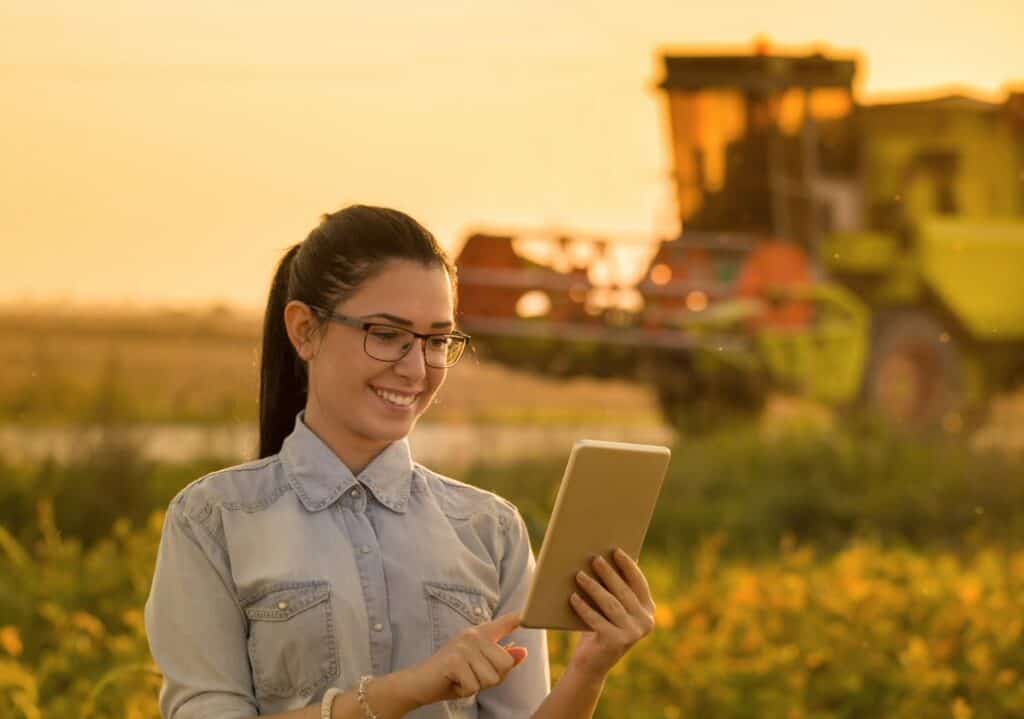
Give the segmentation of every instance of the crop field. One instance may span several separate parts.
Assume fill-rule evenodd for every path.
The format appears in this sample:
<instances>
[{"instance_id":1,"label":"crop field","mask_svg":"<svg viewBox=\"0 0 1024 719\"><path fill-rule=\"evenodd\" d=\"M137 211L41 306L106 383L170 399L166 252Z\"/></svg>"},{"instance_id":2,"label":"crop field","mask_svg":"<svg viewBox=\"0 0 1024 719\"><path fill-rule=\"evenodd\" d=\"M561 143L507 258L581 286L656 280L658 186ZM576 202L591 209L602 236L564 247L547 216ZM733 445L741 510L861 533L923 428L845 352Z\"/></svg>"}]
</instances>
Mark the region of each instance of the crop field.
<instances>
[{"instance_id":1,"label":"crop field","mask_svg":"<svg viewBox=\"0 0 1024 719\"><path fill-rule=\"evenodd\" d=\"M58 315L0 310L0 359L5 369L0 376L0 422L51 424L115 420L126 422L199 422L212 424L256 421L258 409L260 318L226 311L201 313L163 312ZM504 369L480 360L471 351L448 375L448 379L428 417L430 422L557 423L658 423L657 413L650 390L630 383L584 380L554 381Z\"/></svg>"},{"instance_id":2,"label":"crop field","mask_svg":"<svg viewBox=\"0 0 1024 719\"><path fill-rule=\"evenodd\" d=\"M597 713L601 719L717 719L1006 718L1024 716L1024 445L1017 444L1024 421L1024 397L1000 398L990 423L971 437L918 438L871 426L841 427L829 413L789 398L774 398L760 423L700 438L676 437L670 471L641 559L658 599L657 630L614 670ZM148 652L142 615L167 502L184 484L240 458L231 456L154 460L125 434L110 430L64 458L14 462L0 450L0 718L156 719L160 675ZM224 313L65 317L0 312L0 423L36 428L183 422L217 425L255 421L259 320ZM628 382L554 382L470 360L452 372L441 403L428 414L432 423L563 426L629 423L660 428L650 391ZM519 506L538 550L565 458L524 455L461 464L440 459L433 468L503 495ZM561 676L572 650L573 634L551 632L552 676Z\"/></svg>"}]
</instances>

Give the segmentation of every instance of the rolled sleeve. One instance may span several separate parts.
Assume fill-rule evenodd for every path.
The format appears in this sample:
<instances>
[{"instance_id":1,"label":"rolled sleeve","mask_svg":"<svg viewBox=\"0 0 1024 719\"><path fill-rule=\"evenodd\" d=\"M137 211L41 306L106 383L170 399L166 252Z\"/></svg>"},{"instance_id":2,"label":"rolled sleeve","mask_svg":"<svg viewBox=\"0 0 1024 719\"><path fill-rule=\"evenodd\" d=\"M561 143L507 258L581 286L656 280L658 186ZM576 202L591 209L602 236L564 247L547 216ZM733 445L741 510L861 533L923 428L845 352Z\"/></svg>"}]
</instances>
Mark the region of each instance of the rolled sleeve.
<instances>
[{"instance_id":1,"label":"rolled sleeve","mask_svg":"<svg viewBox=\"0 0 1024 719\"><path fill-rule=\"evenodd\" d=\"M246 619L235 598L224 550L203 524L188 517L177 498L170 506L164 522L151 590L145 606L145 622L151 653L164 678L159 701L163 719L197 719L201 718L236 719L256 716L258 712L254 697L247 645Z\"/></svg>"},{"instance_id":2,"label":"rolled sleeve","mask_svg":"<svg viewBox=\"0 0 1024 719\"><path fill-rule=\"evenodd\" d=\"M531 716L550 691L550 673L546 632L544 630L519 628L509 636L512 641L528 650L527 659L514 669L500 685L481 693L478 697L479 717L483 719L521 719ZM523 611L533 577L535 562L526 525L516 510L506 526L506 551L500 563L500 582L501 598L494 615Z\"/></svg>"}]
</instances>

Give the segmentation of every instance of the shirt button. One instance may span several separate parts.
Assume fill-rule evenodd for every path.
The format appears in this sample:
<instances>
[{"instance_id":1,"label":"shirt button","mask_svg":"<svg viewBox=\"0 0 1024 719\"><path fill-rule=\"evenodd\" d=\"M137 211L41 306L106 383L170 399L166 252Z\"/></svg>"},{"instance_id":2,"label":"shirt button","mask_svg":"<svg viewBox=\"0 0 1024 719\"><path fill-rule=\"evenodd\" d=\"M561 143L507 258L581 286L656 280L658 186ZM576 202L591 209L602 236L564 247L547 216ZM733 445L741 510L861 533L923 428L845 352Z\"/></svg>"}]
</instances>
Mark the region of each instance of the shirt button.
<instances>
[{"instance_id":1,"label":"shirt button","mask_svg":"<svg viewBox=\"0 0 1024 719\"><path fill-rule=\"evenodd\" d=\"M371 549L368 545L363 545L360 549L360 550L363 554L367 554L370 553Z\"/></svg>"},{"instance_id":2,"label":"shirt button","mask_svg":"<svg viewBox=\"0 0 1024 719\"><path fill-rule=\"evenodd\" d=\"M374 623L373 630L379 632L383 630L383 625L379 623L375 624Z\"/></svg>"},{"instance_id":3,"label":"shirt button","mask_svg":"<svg viewBox=\"0 0 1024 719\"><path fill-rule=\"evenodd\" d=\"M357 488L351 490L350 495L354 497L358 497L360 493L359 489Z\"/></svg>"},{"instance_id":4,"label":"shirt button","mask_svg":"<svg viewBox=\"0 0 1024 719\"><path fill-rule=\"evenodd\" d=\"M281 601L277 603L277 607L279 610L283 610L287 609L289 605L287 601Z\"/></svg>"},{"instance_id":5,"label":"shirt button","mask_svg":"<svg viewBox=\"0 0 1024 719\"><path fill-rule=\"evenodd\" d=\"M482 609L479 607L475 607L472 612L476 615L482 615Z\"/></svg>"}]
</instances>

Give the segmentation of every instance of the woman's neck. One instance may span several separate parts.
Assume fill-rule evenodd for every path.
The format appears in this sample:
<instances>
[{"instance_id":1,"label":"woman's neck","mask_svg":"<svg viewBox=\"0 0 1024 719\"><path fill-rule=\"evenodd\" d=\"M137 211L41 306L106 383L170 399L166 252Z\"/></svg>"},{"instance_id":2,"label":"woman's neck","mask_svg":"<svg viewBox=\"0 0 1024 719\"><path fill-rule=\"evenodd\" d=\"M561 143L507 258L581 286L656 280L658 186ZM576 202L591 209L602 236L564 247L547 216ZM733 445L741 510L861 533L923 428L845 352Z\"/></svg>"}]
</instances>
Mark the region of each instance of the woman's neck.
<instances>
[{"instance_id":1,"label":"woman's neck","mask_svg":"<svg viewBox=\"0 0 1024 719\"><path fill-rule=\"evenodd\" d=\"M332 423L320 412L315 404L307 403L303 418L307 427L329 447L354 476L358 476L391 442L384 442L356 436L337 427L337 423Z\"/></svg>"}]
</instances>

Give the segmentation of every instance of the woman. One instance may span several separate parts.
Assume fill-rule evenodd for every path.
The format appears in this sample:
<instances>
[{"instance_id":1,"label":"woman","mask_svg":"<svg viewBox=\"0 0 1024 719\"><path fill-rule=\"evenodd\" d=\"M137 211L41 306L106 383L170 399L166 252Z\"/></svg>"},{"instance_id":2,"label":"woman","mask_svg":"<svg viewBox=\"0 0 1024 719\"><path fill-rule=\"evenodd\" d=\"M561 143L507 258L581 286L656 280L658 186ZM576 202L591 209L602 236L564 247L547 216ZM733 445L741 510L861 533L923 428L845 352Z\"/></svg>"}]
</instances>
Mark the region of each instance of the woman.
<instances>
[{"instance_id":1,"label":"woman","mask_svg":"<svg viewBox=\"0 0 1024 719\"><path fill-rule=\"evenodd\" d=\"M152 653L165 678L159 704L166 719L251 717L258 714L291 719L332 719L473 717L563 719L591 717L608 671L653 625L653 604L644 576L634 562L620 552L613 565L598 559L591 576L581 574L573 608L593 631L584 633L560 682L551 690L545 632L519 628L519 616L535 565L526 528L515 506L495 495L436 474L412 461L407 437L470 340L454 324L454 270L431 234L409 216L390 209L356 206L332 214L283 257L273 280L265 317L260 390L260 459L206 475L183 490L168 507L145 620Z\"/></svg>"}]
</instances>

